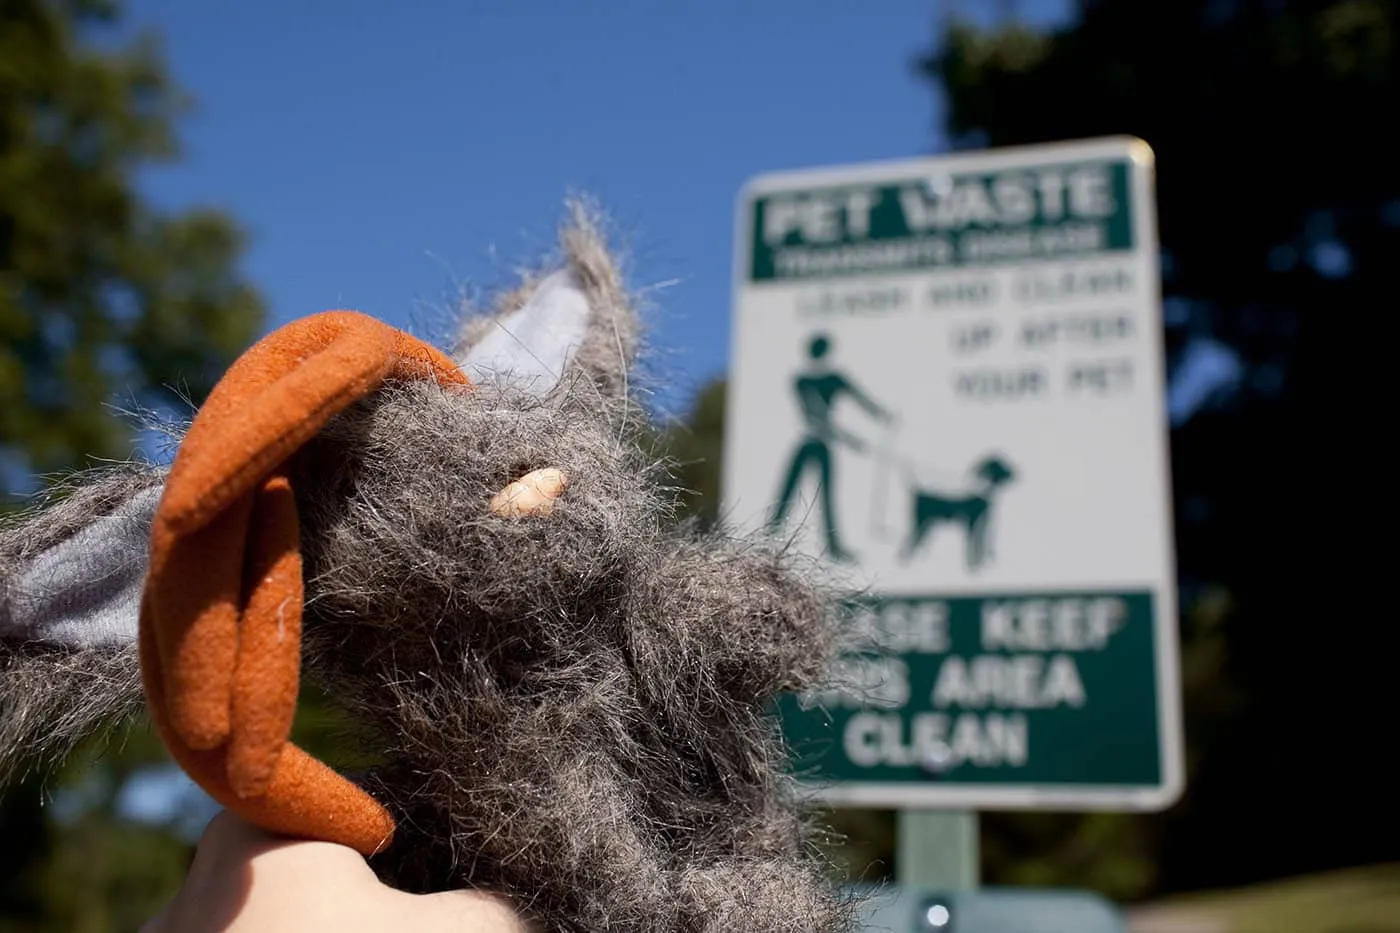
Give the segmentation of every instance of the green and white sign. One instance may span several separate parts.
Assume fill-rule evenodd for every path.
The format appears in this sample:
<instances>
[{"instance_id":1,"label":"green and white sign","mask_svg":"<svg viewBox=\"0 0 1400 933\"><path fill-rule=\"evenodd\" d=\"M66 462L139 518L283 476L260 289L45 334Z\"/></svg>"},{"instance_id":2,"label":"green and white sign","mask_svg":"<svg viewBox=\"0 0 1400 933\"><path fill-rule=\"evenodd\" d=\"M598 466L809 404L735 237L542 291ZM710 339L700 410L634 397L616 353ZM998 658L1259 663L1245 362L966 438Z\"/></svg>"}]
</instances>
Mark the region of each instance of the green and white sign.
<instances>
[{"instance_id":1,"label":"green and white sign","mask_svg":"<svg viewBox=\"0 0 1400 933\"><path fill-rule=\"evenodd\" d=\"M829 691L784 699L780 712L804 778L831 803L910 808L1161 808L1181 791L1182 769L1164 375L1151 151L1138 139L1106 139L758 177L744 189L738 207L735 313L724 472L724 513L735 523L782 533L865 594L850 603L851 646Z\"/></svg>"}]
</instances>

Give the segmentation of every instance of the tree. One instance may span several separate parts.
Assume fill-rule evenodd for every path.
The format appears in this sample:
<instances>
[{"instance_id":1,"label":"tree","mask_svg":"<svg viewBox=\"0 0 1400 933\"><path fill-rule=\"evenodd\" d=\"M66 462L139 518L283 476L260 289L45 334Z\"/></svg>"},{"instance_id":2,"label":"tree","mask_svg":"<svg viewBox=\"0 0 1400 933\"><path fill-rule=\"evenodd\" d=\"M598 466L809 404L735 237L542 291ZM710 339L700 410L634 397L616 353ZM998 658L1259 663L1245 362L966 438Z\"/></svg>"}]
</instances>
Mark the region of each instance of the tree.
<instances>
[{"instance_id":1,"label":"tree","mask_svg":"<svg viewBox=\"0 0 1400 933\"><path fill-rule=\"evenodd\" d=\"M673 480L678 490L678 510L683 517L694 518L701 527L713 526L720 519L719 510L726 390L726 380L716 379L706 384L696 395L685 417L678 423L667 426L658 436L656 443L659 452L670 461Z\"/></svg>"},{"instance_id":2,"label":"tree","mask_svg":"<svg viewBox=\"0 0 1400 933\"><path fill-rule=\"evenodd\" d=\"M113 407L166 409L201 400L215 379L262 328L262 301L236 268L244 240L236 224L216 210L160 213L143 200L134 181L138 170L179 157L174 125L189 103L166 75L156 43L150 37L116 48L108 35L119 22L119 4L102 0L0 0L0 509L35 487L32 476L86 467L90 457L128 457L135 427L115 415ZM157 739L139 728L97 764L86 754L55 775L39 775L7 792L0 806L5 847L0 860L0 931L135 929L170 892L182 873L188 847L180 839L123 818L114 795L136 768L163 758Z\"/></svg>"},{"instance_id":3,"label":"tree","mask_svg":"<svg viewBox=\"0 0 1400 933\"><path fill-rule=\"evenodd\" d=\"M99 48L89 37L117 21L118 5L106 0L5 0L0 7L0 452L7 467L4 490L12 494L29 474L76 467L88 456L122 455L130 433L106 406L113 402L157 407L179 401L178 391L199 400L232 356L261 326L261 302L235 268L244 238L232 221L212 209L162 215L143 202L133 182L137 170L178 156L173 123L188 103L166 76L154 41L148 38L116 51Z\"/></svg>"},{"instance_id":4,"label":"tree","mask_svg":"<svg viewBox=\"0 0 1400 933\"><path fill-rule=\"evenodd\" d=\"M1379 310L1396 306L1389 265L1400 252L1400 140L1392 131L1400 18L1393 0L1083 0L1074 23L1044 35L1015 25L985 31L955 22L919 68L947 97L947 128L958 146L1002 146L1115 134L1140 136L1155 149L1171 372L1175 382L1206 355L1229 363L1201 408L1182 406L1172 436L1191 770L1186 801L1160 818L1013 816L987 820L993 878L1035 875L1035 864L1074 864L1071 851L1101 853L1086 864L1133 861L1146 873L1109 886L1130 894L1237 883L1400 856L1396 835L1357 829L1396 825L1395 801L1374 718L1390 705L1381 652L1367 647L1380 638L1379 552L1365 543L1356 511L1376 509L1354 464L1374 462L1378 421L1349 417L1374 390L1362 346ZM1114 827L1105 841L1089 827Z\"/></svg>"}]
</instances>

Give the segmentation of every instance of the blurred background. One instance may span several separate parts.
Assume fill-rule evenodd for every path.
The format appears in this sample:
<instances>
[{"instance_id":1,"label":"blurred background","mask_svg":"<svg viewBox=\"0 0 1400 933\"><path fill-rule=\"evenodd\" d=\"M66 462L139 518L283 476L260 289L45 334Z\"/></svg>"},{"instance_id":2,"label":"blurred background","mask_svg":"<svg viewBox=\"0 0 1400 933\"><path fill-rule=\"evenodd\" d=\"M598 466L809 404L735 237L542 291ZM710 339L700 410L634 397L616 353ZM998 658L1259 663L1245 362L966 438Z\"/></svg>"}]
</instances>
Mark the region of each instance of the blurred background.
<instances>
[{"instance_id":1,"label":"blurred background","mask_svg":"<svg viewBox=\"0 0 1400 933\"><path fill-rule=\"evenodd\" d=\"M1124 905L1138 930L1367 932L1400 930L1400 826L1393 752L1392 610L1378 585L1385 530L1377 504L1351 509L1349 496L1386 488L1336 466L1381 460L1374 406L1386 364L1361 349L1385 346L1375 322L1400 308L1393 276L1400 250L1396 0L834 0L338 2L199 4L163 0L0 0L0 482L8 510L67 470L157 445L130 412L186 413L249 342L291 319L332 307L354 307L434 341L444 339L456 309L551 248L566 194L585 191L605 206L630 256L629 278L650 303L650 400L692 514L715 517L728 349L735 195L756 172L1113 134L1139 135L1157 152L1188 759L1186 796L1162 814L999 813L982 816L982 878L990 884L1088 887ZM177 887L209 804L167 765L156 739L140 725L51 774L31 776L0 799L0 931L134 931ZM845 809L830 815L848 842L834 855L852 879L888 878L894 870L893 815ZM298 727L303 741L328 758L335 714L309 699Z\"/></svg>"}]
</instances>

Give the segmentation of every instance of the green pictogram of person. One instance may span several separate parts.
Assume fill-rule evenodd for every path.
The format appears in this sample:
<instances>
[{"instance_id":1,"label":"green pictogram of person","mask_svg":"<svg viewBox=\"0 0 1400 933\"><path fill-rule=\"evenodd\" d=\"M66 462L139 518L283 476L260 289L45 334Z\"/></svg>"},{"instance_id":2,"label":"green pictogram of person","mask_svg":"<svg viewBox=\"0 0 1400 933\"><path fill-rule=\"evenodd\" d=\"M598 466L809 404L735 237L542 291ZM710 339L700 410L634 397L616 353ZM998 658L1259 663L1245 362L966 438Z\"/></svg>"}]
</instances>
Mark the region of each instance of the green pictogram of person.
<instances>
[{"instance_id":1,"label":"green pictogram of person","mask_svg":"<svg viewBox=\"0 0 1400 933\"><path fill-rule=\"evenodd\" d=\"M861 454L867 447L861 439L839 428L833 423L832 412L835 403L844 393L876 420L887 423L893 420L893 415L875 402L841 372L831 368L828 359L833 344L828 336L820 334L811 338L808 345L809 365L793 379L792 385L803 416L804 432L795 449L782 486L782 490L768 523L770 530L780 527L785 520L805 471L811 466L816 468L818 475L818 500L822 513L826 552L833 560L851 562L855 557L842 546L837 529L833 498L833 445L842 444Z\"/></svg>"}]
</instances>

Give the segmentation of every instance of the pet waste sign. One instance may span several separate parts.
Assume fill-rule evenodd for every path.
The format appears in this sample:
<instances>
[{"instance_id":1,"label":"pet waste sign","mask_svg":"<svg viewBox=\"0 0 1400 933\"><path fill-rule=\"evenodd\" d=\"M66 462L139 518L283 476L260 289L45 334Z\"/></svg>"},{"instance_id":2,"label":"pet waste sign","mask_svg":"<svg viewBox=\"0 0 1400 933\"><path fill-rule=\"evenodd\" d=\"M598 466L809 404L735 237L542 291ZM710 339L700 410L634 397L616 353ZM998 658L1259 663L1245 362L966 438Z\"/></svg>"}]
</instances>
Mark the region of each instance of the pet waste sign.
<instances>
[{"instance_id":1,"label":"pet waste sign","mask_svg":"<svg viewBox=\"0 0 1400 933\"><path fill-rule=\"evenodd\" d=\"M849 604L847 648L823 692L785 697L779 711L802 777L831 804L935 808L1160 808L1176 799L1182 779L1164 374L1151 152L1142 141L1116 138L759 177L746 187L738 205L736 296L724 467L724 514L744 527L765 526L820 560L862 594Z\"/></svg>"}]
</instances>

